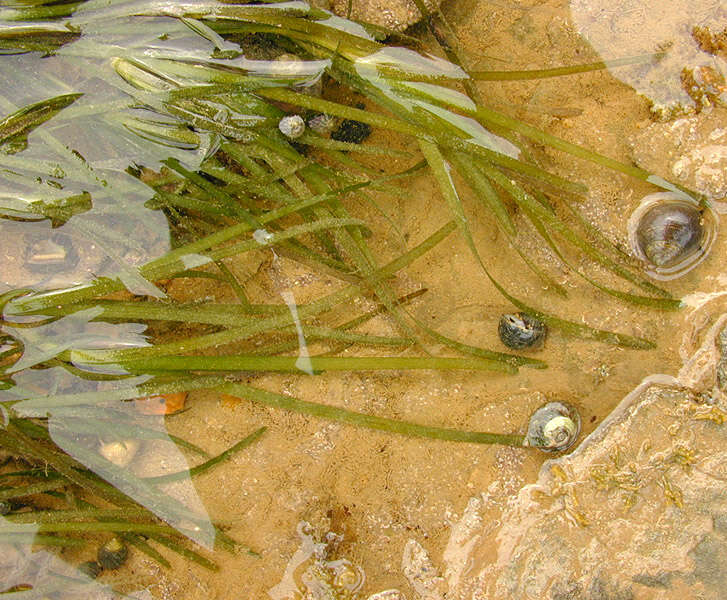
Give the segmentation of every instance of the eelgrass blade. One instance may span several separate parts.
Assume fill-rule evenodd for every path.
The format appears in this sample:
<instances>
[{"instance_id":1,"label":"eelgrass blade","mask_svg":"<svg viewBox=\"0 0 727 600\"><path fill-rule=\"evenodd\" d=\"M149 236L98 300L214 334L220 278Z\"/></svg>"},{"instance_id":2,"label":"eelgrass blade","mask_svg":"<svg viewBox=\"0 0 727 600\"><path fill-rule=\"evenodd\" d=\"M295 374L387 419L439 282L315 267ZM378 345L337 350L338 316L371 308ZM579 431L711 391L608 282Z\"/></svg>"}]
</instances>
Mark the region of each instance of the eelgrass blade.
<instances>
[{"instance_id":1,"label":"eelgrass blade","mask_svg":"<svg viewBox=\"0 0 727 600\"><path fill-rule=\"evenodd\" d=\"M130 372L143 373L150 371L159 372L219 371L236 372L252 371L257 372L300 372L297 357L240 355L222 356L162 356L141 359L125 358L122 352L115 356L115 363ZM517 370L509 365L496 360L437 357L310 357L311 368L314 372L337 371L422 370L483 370L513 373ZM71 351L71 358L78 366L101 367L104 363L103 359L98 360L98 354L91 351Z\"/></svg>"},{"instance_id":2,"label":"eelgrass blade","mask_svg":"<svg viewBox=\"0 0 727 600\"><path fill-rule=\"evenodd\" d=\"M25 6L18 4L10 8L4 8L0 9L0 21L5 21L9 22L18 21L39 21L55 19L63 17L69 17L78 6L82 4L83 0L80 2L71 2L56 4L47 4L43 3L32 6Z\"/></svg>"},{"instance_id":3,"label":"eelgrass blade","mask_svg":"<svg viewBox=\"0 0 727 600\"><path fill-rule=\"evenodd\" d=\"M532 271L540 278L547 287L564 297L568 296L567 291L546 272L535 264L525 253L513 238L516 233L515 228L506 207L489 181L480 171L475 163L462 153L450 153L449 156L459 172L481 201L494 215L501 229L511 245L528 267Z\"/></svg>"},{"instance_id":4,"label":"eelgrass blade","mask_svg":"<svg viewBox=\"0 0 727 600\"><path fill-rule=\"evenodd\" d=\"M223 261L216 261L216 265L222 274L224 279L230 285L239 301L243 311L248 313L253 312L252 306L243 287L242 287L237 279Z\"/></svg>"},{"instance_id":5,"label":"eelgrass blade","mask_svg":"<svg viewBox=\"0 0 727 600\"><path fill-rule=\"evenodd\" d=\"M167 525L148 523L136 523L124 520L117 522L103 521L79 521L61 522L51 521L45 522L41 520L37 525L37 531L41 533L79 533L77 534L104 532L132 532L147 535L168 535L193 539L193 532L189 529L186 534L184 529L177 530ZM3 533L23 533L22 525L13 526L10 521L3 524Z\"/></svg>"},{"instance_id":6,"label":"eelgrass blade","mask_svg":"<svg viewBox=\"0 0 727 600\"><path fill-rule=\"evenodd\" d=\"M458 172L464 177L468 184L476 193L478 198L492 213L496 218L498 223L504 232L512 236L516 235L516 230L510 215L501 199L498 196L496 192L487 179L472 161L470 157L466 154L461 152L454 152L449 155Z\"/></svg>"},{"instance_id":7,"label":"eelgrass blade","mask_svg":"<svg viewBox=\"0 0 727 600\"><path fill-rule=\"evenodd\" d=\"M50 535L22 532L6 532L0 529L0 542L12 544L40 545L52 547L56 546L61 547L82 547L88 544L87 540L73 537L56 535ZM12 593L11 598L18 598L17 593ZM37 598L37 595L28 596L28 598Z\"/></svg>"},{"instance_id":8,"label":"eelgrass blade","mask_svg":"<svg viewBox=\"0 0 727 600\"><path fill-rule=\"evenodd\" d=\"M420 145L449 204L452 210L461 233L475 258L488 278L500 293L509 301L522 310L540 318L552 327L561 329L568 334L587 339L591 339L621 346L645 349L652 349L655 345L650 341L618 333L600 330L553 316L539 310L534 309L509 294L493 277L484 264L475 245L468 227L462 206L444 160L439 151L434 144L420 140ZM498 171L492 168L485 173L496 173L500 175ZM498 184L506 178L502 176L497 179Z\"/></svg>"},{"instance_id":9,"label":"eelgrass blade","mask_svg":"<svg viewBox=\"0 0 727 600\"><path fill-rule=\"evenodd\" d=\"M148 537L153 540L187 559L192 561L209 570L215 572L219 570L219 566L215 562L184 546L175 540L169 537L157 534L149 534Z\"/></svg>"},{"instance_id":10,"label":"eelgrass blade","mask_svg":"<svg viewBox=\"0 0 727 600\"><path fill-rule=\"evenodd\" d=\"M593 328L583 324L570 321L551 315L528 305L509 294L501 285L491 278L490 279L503 296L519 309L542 320L554 329L559 329L568 335L588 340L592 340L623 347L644 350L653 349L657 346L653 341L615 332Z\"/></svg>"},{"instance_id":11,"label":"eelgrass blade","mask_svg":"<svg viewBox=\"0 0 727 600\"><path fill-rule=\"evenodd\" d=\"M426 134L420 129L400 119L348 106L335 102L298 93L280 88L267 88L256 90L256 94L269 99L285 102L304 108L343 118L367 123L372 126L418 137Z\"/></svg>"},{"instance_id":12,"label":"eelgrass blade","mask_svg":"<svg viewBox=\"0 0 727 600\"><path fill-rule=\"evenodd\" d=\"M337 407L306 401L259 389L239 383L228 383L216 389L220 392L277 408L356 426L409 436L441 440L485 444L500 444L520 446L524 439L524 435L477 432L428 426L360 413Z\"/></svg>"},{"instance_id":13,"label":"eelgrass blade","mask_svg":"<svg viewBox=\"0 0 727 600\"><path fill-rule=\"evenodd\" d=\"M168 474L152 477L146 477L145 481L154 484L162 484L174 481L185 480L207 471L231 458L237 452L249 446L258 440L266 430L266 427L261 427L223 452L201 464L186 470Z\"/></svg>"},{"instance_id":14,"label":"eelgrass blade","mask_svg":"<svg viewBox=\"0 0 727 600\"><path fill-rule=\"evenodd\" d=\"M60 47L67 43L77 39L81 35L78 31L69 27L63 23L33 21L25 22L17 21L13 23L0 24L0 54L20 54L37 51L46 54L51 54Z\"/></svg>"},{"instance_id":15,"label":"eelgrass blade","mask_svg":"<svg viewBox=\"0 0 727 600\"><path fill-rule=\"evenodd\" d=\"M42 481L30 484L13 486L12 489L0 490L0 501L4 501L17 498L22 498L43 493L47 491L60 489L69 484L65 480L58 478L47 481Z\"/></svg>"},{"instance_id":16,"label":"eelgrass blade","mask_svg":"<svg viewBox=\"0 0 727 600\"><path fill-rule=\"evenodd\" d=\"M659 52L616 59L551 68L523 70L472 70L468 72L472 79L479 81L517 81L550 78L582 73L598 70L609 69L629 65L651 63L655 62L667 55L663 52Z\"/></svg>"},{"instance_id":17,"label":"eelgrass blade","mask_svg":"<svg viewBox=\"0 0 727 600\"><path fill-rule=\"evenodd\" d=\"M641 168L623 163L567 141L483 106L478 106L472 114L485 124L509 129L537 142L563 151L574 156L625 174L640 180L645 181L688 198L692 198L692 192L682 186L665 180Z\"/></svg>"},{"instance_id":18,"label":"eelgrass blade","mask_svg":"<svg viewBox=\"0 0 727 600\"><path fill-rule=\"evenodd\" d=\"M600 252L558 218L554 213L546 209L534 198L515 183L496 170L486 165L482 165L483 170L494 182L508 193L532 218L533 222L539 222L550 227L570 243L586 254L591 258L618 276L648 291L660 296L662 298L654 298L653 306L667 310L673 310L679 307L679 302L670 298L668 292L641 277L634 274L612 259Z\"/></svg>"},{"instance_id":19,"label":"eelgrass blade","mask_svg":"<svg viewBox=\"0 0 727 600\"><path fill-rule=\"evenodd\" d=\"M55 439L71 454L84 457L84 468L80 470L81 464L70 457L20 434L11 424L0 434L0 440L5 448L22 456L31 456L38 460L45 461L69 481L117 505L129 505L131 496L151 511L169 522L198 525L195 531L186 531L190 538L204 540L207 534L204 520L170 497L160 497L153 488L99 456L95 456L69 436L62 436L62 440ZM112 486L89 475L85 467L104 474ZM119 489L128 491L129 495Z\"/></svg>"},{"instance_id":20,"label":"eelgrass blade","mask_svg":"<svg viewBox=\"0 0 727 600\"><path fill-rule=\"evenodd\" d=\"M158 563L166 568L171 568L171 565L165 557L146 541L145 537L139 534L128 532L120 532L120 537Z\"/></svg>"},{"instance_id":21,"label":"eelgrass blade","mask_svg":"<svg viewBox=\"0 0 727 600\"><path fill-rule=\"evenodd\" d=\"M296 140L297 143L323 149L386 156L398 158L402 157L406 158L411 156L409 152L368 144L359 144L351 142L344 142L334 140L315 135L307 131Z\"/></svg>"},{"instance_id":22,"label":"eelgrass blade","mask_svg":"<svg viewBox=\"0 0 727 600\"><path fill-rule=\"evenodd\" d=\"M466 344L445 336L429 327L422 321L410 315L418 327L422 329L429 336L438 342L450 347L463 354L475 356L492 360L498 360L516 367L525 366L540 369L548 368L547 362L529 357L498 352L483 348Z\"/></svg>"},{"instance_id":23,"label":"eelgrass blade","mask_svg":"<svg viewBox=\"0 0 727 600\"><path fill-rule=\"evenodd\" d=\"M125 359L167 355L207 348L211 346L230 343L245 339L262 332L276 329L294 324L294 320L289 312L261 319L247 327L240 327L221 332L189 338L183 342L174 342L126 351L123 355ZM382 279L392 275L426 253L441 242L457 228L455 222L449 222L443 226L415 247L382 267L370 277L374 280ZM300 318L304 319L330 310L337 305L361 293L362 289L358 284L354 284L298 309ZM117 349L100 352L98 351L92 353L95 360L100 360L114 364L120 356ZM178 389L171 389L167 391L181 391Z\"/></svg>"},{"instance_id":24,"label":"eelgrass blade","mask_svg":"<svg viewBox=\"0 0 727 600\"><path fill-rule=\"evenodd\" d=\"M462 84L467 94L475 103L482 104L482 98L468 70L466 69L458 48L458 39L441 10L437 9L434 15L430 12L424 0L413 0L429 30L436 40L450 62L458 66L463 72L467 74L466 78L462 80Z\"/></svg>"},{"instance_id":25,"label":"eelgrass blade","mask_svg":"<svg viewBox=\"0 0 727 600\"><path fill-rule=\"evenodd\" d=\"M323 341L336 344L352 345L396 347L410 346L417 342L412 338L369 335L343 331L339 328L334 328L306 325L301 325L300 329L307 342L316 341ZM265 346L255 349L255 354L266 355L274 355L298 349L299 345L297 331L289 327L285 334L292 339L288 342L284 342L271 346Z\"/></svg>"},{"instance_id":26,"label":"eelgrass blade","mask_svg":"<svg viewBox=\"0 0 727 600\"><path fill-rule=\"evenodd\" d=\"M45 417L55 409L76 406L86 406L103 405L117 401L129 400L161 394L168 394L210 388L220 383L220 377L202 377L182 376L171 379L153 380L141 383L135 382L127 387L122 384L108 390L87 392L52 394L45 394L27 398L15 404L13 408L24 417ZM205 457L207 452L193 444L186 442L185 447Z\"/></svg>"},{"instance_id":27,"label":"eelgrass blade","mask_svg":"<svg viewBox=\"0 0 727 600\"><path fill-rule=\"evenodd\" d=\"M81 93L72 93L58 96L29 105L24 107L0 121L0 146L12 138L27 136L32 130L49 120L59 112L74 102L84 94Z\"/></svg>"},{"instance_id":28,"label":"eelgrass blade","mask_svg":"<svg viewBox=\"0 0 727 600\"><path fill-rule=\"evenodd\" d=\"M192 258L200 261L195 266L222 259L232 255L276 244L298 236L324 229L349 226L366 227L366 223L358 219L329 219L292 227L279 233L273 234L262 243L252 240L209 252L208 256L199 254L197 250L202 250L219 241L229 239L243 232L249 232L252 228L250 224L245 223L233 226L197 242L168 253L160 259L154 260L139 269L141 276L150 281L170 277L191 267L187 259ZM39 293L23 298L19 298L11 303L16 314L39 311L52 306L70 304L123 289L123 283L119 280L100 276L91 283L64 290Z\"/></svg>"},{"instance_id":29,"label":"eelgrass blade","mask_svg":"<svg viewBox=\"0 0 727 600\"><path fill-rule=\"evenodd\" d=\"M523 211L528 217L535 228L546 243L563 264L590 284L607 294L629 303L666 311L674 311L679 310L682 306L682 302L678 299L643 296L621 291L602 284L587 275L577 268L565 257L552 237L538 217L528 208L522 207Z\"/></svg>"},{"instance_id":30,"label":"eelgrass blade","mask_svg":"<svg viewBox=\"0 0 727 600\"><path fill-rule=\"evenodd\" d=\"M55 418L60 421L58 427L67 430L70 434L100 436L107 441L128 439L145 440L154 440L171 441L180 446L201 455L206 456L206 452L197 446L179 437L164 431L145 427L139 423L131 421L127 413L115 413L107 407L94 411L94 406L83 405L83 411L89 413L97 412L100 416L95 418L90 415L84 418L82 414L74 418L67 415L67 409L60 414L56 406ZM103 392L99 392L98 396L103 396Z\"/></svg>"}]
</instances>

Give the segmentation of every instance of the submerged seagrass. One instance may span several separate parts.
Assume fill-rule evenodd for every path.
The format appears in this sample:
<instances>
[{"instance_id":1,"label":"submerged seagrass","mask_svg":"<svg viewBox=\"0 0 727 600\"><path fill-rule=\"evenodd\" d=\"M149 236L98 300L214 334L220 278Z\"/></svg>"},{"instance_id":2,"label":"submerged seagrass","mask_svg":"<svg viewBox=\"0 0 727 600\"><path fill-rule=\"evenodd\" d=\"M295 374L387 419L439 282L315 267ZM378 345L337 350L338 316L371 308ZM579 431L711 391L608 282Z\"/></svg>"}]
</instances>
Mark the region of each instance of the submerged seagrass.
<instances>
[{"instance_id":1,"label":"submerged seagrass","mask_svg":"<svg viewBox=\"0 0 727 600\"><path fill-rule=\"evenodd\" d=\"M0 434L0 446L34 466L1 475L21 483L1 497L9 501L72 487L83 490L83 504L47 517L37 509L30 513L49 535L35 540L49 544L82 543L88 531L116 531L163 565L167 560L146 541L151 539L212 568L210 560L182 545L178 538L235 547L220 530L158 491L161 481L145 481L101 458L95 450L99 439L167 436L162 430L140 429L128 399L205 388L275 407L370 428L435 439L521 445L525 436L433 427L364 414L267 391L246 383L251 374L275 371L313 374L325 370L431 369L489 370L510 375L522 367L545 368L541 360L476 347L441 334L408 313L405 306L421 294L399 294L390 278L457 231L462 236L495 290L512 304L565 334L640 350L654 346L647 340L566 320L516 296L517 281L497 281L479 254L457 187L467 184L524 262L555 293L565 294L553 275L517 247L514 211L522 213L561 263L604 292L623 301L663 310L676 310L680 302L649 281L621 253L576 215L570 200L586 190L521 158L520 143L541 143L684 195L685 191L639 169L598 155L484 107L473 92L473 79L459 64L419 53L415 40L339 18L301 2L242 4L210 2L88 2L68 4L37 3L0 9L0 39L8 62L36 52L79 67L63 91L49 69L36 71L32 87L56 92L10 112L0 123L0 166L11 174L0 207L1 215L18 224L45 221L73 238L76 245L98 245L108 260L78 285L22 285L3 294L3 405L8 426ZM384 265L377 262L367 223L353 215L347 200L373 201L368 191L402 195L398 183L426 173L435 178L453 219ZM338 290L305 303L256 304L225 259L241 260L259 249L270 250L343 282ZM302 121L320 117L352 120L415 140L420 156L386 147L340 141L309 127L292 140L280 133L280 120L294 114ZM209 278L234 291L235 303L172 301L165 296L164 285L173 278ZM605 268L624 282L625 289L612 288L573 267L573 253ZM375 154L409 161L401 172L376 172L353 156ZM397 336L360 333L357 328L383 313L400 329ZM364 110L327 98L324 91L335 83L366 100ZM148 323L184 326L174 338L153 344L144 333ZM355 344L379 349L376 357L335 356ZM158 248L160 221L175 233L175 248ZM322 357L304 354L301 339L323 343ZM377 308L353 310L352 298L373 297ZM435 343L465 356L444 357L425 352ZM63 139L84 133L85 154ZM231 448L224 456L253 442L260 430ZM412 349L409 356L391 356L387 348ZM218 462L212 458L189 471L192 475ZM100 508L101 499L118 507L119 513Z\"/></svg>"}]
</instances>

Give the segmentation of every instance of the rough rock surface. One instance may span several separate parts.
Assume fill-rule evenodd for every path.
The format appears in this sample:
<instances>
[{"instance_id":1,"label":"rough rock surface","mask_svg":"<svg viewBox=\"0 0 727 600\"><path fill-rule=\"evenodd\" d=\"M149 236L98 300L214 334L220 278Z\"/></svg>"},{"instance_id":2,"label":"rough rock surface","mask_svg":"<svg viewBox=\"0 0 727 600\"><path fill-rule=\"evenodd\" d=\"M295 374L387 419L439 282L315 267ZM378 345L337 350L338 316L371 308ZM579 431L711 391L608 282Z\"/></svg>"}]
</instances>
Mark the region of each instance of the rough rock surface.
<instances>
[{"instance_id":1,"label":"rough rock surface","mask_svg":"<svg viewBox=\"0 0 727 600\"><path fill-rule=\"evenodd\" d=\"M631 141L632 157L638 165L652 172L661 174L691 189L698 191L712 200L727 199L727 110L716 107L709 111L704 111L697 115L677 119L673 121L652 123L633 136Z\"/></svg>"},{"instance_id":2,"label":"rough rock surface","mask_svg":"<svg viewBox=\"0 0 727 600\"><path fill-rule=\"evenodd\" d=\"M584 599L679 598L717 598L727 579L722 559L727 555L727 498L724 493L724 479L727 475L727 430L721 425L727 414L720 407L705 403L687 389L654 383L627 398L606 424L574 453L546 464L537 484L525 487L509 513L499 534L498 577L490 592L492 598Z\"/></svg>"},{"instance_id":3,"label":"rough rock surface","mask_svg":"<svg viewBox=\"0 0 727 600\"><path fill-rule=\"evenodd\" d=\"M701 68L717 75L723 51L721 40L727 9L724 3L716 3L711 0L672 0L667 11L661 10L664 4L656 0L571 0L570 9L573 22L583 36L602 57L607 58L659 53L660 59L632 66L610 69L613 76L628 84L651 101L654 114L664 118L698 109L710 84L695 97L690 88L703 79ZM696 81L685 85L684 76L696 71ZM723 79L717 86L724 86Z\"/></svg>"},{"instance_id":4,"label":"rough rock surface","mask_svg":"<svg viewBox=\"0 0 727 600\"><path fill-rule=\"evenodd\" d=\"M615 600L647 599L662 600L722 598L727 581L727 495L723 494L727 472L727 444L725 380L721 372L727 357L727 317L723 315L709 330L676 379L654 375L626 397L616 410L571 454L545 463L537 483L523 488L514 503L503 513L503 525L497 534L498 550L494 569L490 566L483 587L488 599Z\"/></svg>"},{"instance_id":5,"label":"rough rock surface","mask_svg":"<svg viewBox=\"0 0 727 600\"><path fill-rule=\"evenodd\" d=\"M421 16L413 0L351 0L351 18L369 23L386 27L397 31L401 31L420 20ZM341 16L347 16L349 0L331 0L330 5L332 11ZM434 11L440 6L442 0L423 0L428 9Z\"/></svg>"}]
</instances>

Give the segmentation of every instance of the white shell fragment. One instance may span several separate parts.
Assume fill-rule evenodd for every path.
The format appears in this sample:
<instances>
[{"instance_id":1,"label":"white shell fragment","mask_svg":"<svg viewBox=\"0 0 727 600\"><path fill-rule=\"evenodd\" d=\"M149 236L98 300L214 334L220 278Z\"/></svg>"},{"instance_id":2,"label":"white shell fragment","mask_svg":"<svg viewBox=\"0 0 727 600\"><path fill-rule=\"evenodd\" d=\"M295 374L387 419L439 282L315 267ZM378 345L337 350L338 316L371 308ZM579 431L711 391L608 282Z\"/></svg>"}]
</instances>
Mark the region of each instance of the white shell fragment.
<instances>
[{"instance_id":1,"label":"white shell fragment","mask_svg":"<svg viewBox=\"0 0 727 600\"><path fill-rule=\"evenodd\" d=\"M125 440L119 440L107 443L101 442L99 448L99 453L110 462L120 467L124 467L129 464L139 450L140 444L139 440L135 439L129 439Z\"/></svg>"},{"instance_id":2,"label":"white shell fragment","mask_svg":"<svg viewBox=\"0 0 727 600\"><path fill-rule=\"evenodd\" d=\"M300 115L287 115L281 119L278 126L280 131L287 137L293 139L299 138L305 130L305 122Z\"/></svg>"},{"instance_id":3,"label":"white shell fragment","mask_svg":"<svg viewBox=\"0 0 727 600\"><path fill-rule=\"evenodd\" d=\"M273 234L264 229L258 229L253 232L253 239L258 243L262 245L267 245L273 238Z\"/></svg>"}]
</instances>

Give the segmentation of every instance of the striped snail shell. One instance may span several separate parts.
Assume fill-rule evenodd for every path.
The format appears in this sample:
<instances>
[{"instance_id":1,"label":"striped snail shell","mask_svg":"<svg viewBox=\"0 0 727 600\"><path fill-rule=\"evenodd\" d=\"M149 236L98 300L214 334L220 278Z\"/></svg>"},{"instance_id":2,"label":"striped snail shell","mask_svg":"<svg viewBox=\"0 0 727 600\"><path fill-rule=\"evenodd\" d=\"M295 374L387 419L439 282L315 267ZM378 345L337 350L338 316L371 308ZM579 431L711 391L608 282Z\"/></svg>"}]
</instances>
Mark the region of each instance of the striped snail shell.
<instances>
[{"instance_id":1,"label":"striped snail shell","mask_svg":"<svg viewBox=\"0 0 727 600\"><path fill-rule=\"evenodd\" d=\"M531 416L524 445L539 448L547 452L556 452L565 450L571 446L577 438L580 431L581 421L577 411L569 405L559 402L549 402L536 410Z\"/></svg>"},{"instance_id":2,"label":"striped snail shell","mask_svg":"<svg viewBox=\"0 0 727 600\"><path fill-rule=\"evenodd\" d=\"M498 333L501 340L506 346L512 349L519 350L530 349L534 350L542 347L547 333L547 327L542 321L533 316L523 312L519 312L512 314L503 314L500 319L498 327Z\"/></svg>"},{"instance_id":3,"label":"striped snail shell","mask_svg":"<svg viewBox=\"0 0 727 600\"><path fill-rule=\"evenodd\" d=\"M706 258L716 236L717 218L711 210L685 195L681 195L671 192L650 194L643 198L639 206L630 217L628 225L629 239L632 250L645 263L647 274L656 279L667 280L677 278L690 270Z\"/></svg>"}]
</instances>

